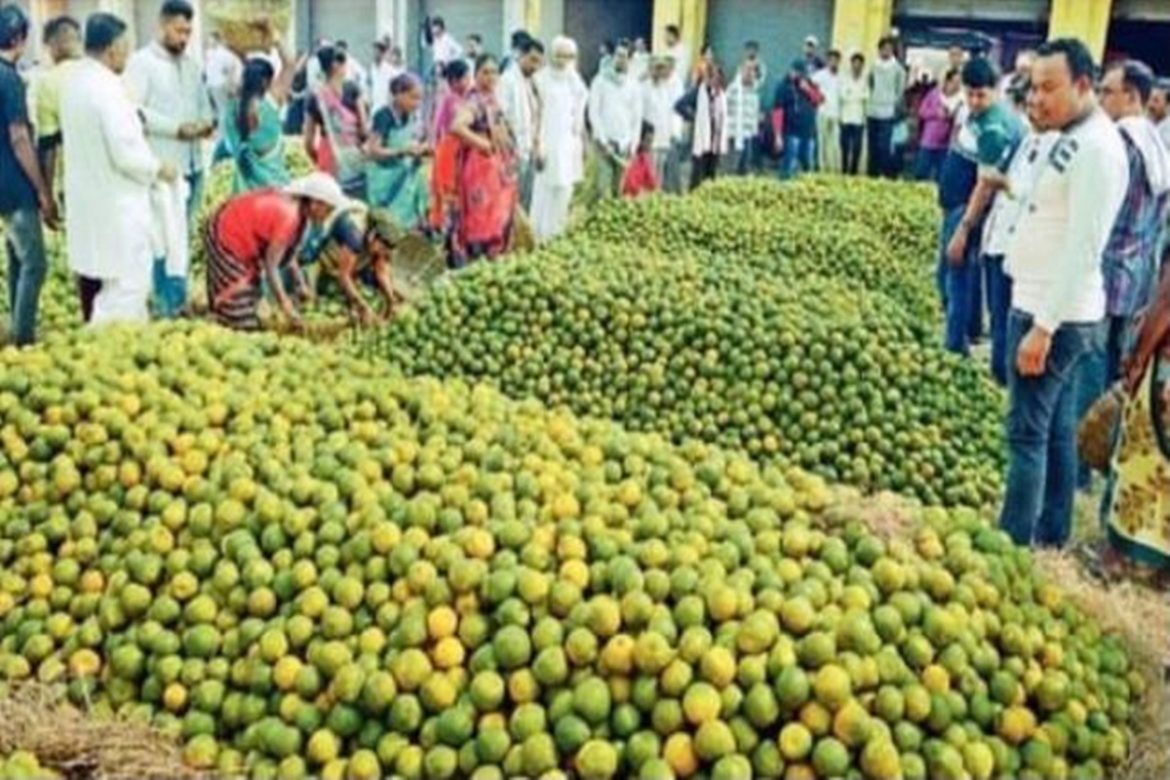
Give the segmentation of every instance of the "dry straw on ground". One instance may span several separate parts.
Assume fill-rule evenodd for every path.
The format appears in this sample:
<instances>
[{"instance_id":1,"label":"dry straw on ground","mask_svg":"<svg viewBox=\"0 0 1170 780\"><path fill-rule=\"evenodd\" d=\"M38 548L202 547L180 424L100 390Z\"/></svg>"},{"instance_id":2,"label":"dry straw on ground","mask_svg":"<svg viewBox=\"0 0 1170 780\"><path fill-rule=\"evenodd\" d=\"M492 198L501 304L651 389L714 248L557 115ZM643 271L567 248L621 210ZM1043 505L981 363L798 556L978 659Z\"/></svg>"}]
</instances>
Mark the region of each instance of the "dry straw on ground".
<instances>
[{"instance_id":1,"label":"dry straw on ground","mask_svg":"<svg viewBox=\"0 0 1170 780\"><path fill-rule=\"evenodd\" d=\"M38 684L26 684L0 700L0 756L22 751L34 754L41 765L68 780L114 780L118 778L146 778L194 780L198 776L183 765L180 748L176 743L141 723L124 720L99 718L81 712L48 687Z\"/></svg>"}]
</instances>

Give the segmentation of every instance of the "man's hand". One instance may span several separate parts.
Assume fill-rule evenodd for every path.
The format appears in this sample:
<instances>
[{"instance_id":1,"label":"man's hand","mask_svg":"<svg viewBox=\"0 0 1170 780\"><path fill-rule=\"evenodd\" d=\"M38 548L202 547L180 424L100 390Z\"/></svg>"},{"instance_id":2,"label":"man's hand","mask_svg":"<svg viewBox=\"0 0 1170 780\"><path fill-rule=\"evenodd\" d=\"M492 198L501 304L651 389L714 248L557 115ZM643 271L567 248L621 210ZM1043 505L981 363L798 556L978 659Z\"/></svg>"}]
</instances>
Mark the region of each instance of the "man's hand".
<instances>
[{"instance_id":1,"label":"man's hand","mask_svg":"<svg viewBox=\"0 0 1170 780\"><path fill-rule=\"evenodd\" d=\"M775 153L780 154L784 151L784 141L782 136L776 136L774 144Z\"/></svg>"},{"instance_id":2,"label":"man's hand","mask_svg":"<svg viewBox=\"0 0 1170 780\"><path fill-rule=\"evenodd\" d=\"M157 176L159 180L165 183L174 183L178 178L178 172L175 166L168 162L163 162L160 166Z\"/></svg>"},{"instance_id":3,"label":"man's hand","mask_svg":"<svg viewBox=\"0 0 1170 780\"><path fill-rule=\"evenodd\" d=\"M1017 368L1022 377L1035 377L1043 375L1045 371L1052 340L1052 335L1040 328L1033 325L1019 346L1017 357Z\"/></svg>"},{"instance_id":4,"label":"man's hand","mask_svg":"<svg viewBox=\"0 0 1170 780\"><path fill-rule=\"evenodd\" d=\"M955 231L947 245L946 254L947 259L950 265L955 266L961 266L964 261L966 252L968 237L968 229L964 225L960 224Z\"/></svg>"},{"instance_id":5,"label":"man's hand","mask_svg":"<svg viewBox=\"0 0 1170 780\"><path fill-rule=\"evenodd\" d=\"M60 217L56 202L49 193L38 193L38 205L43 220L46 226L53 230L58 230L60 227Z\"/></svg>"}]
</instances>

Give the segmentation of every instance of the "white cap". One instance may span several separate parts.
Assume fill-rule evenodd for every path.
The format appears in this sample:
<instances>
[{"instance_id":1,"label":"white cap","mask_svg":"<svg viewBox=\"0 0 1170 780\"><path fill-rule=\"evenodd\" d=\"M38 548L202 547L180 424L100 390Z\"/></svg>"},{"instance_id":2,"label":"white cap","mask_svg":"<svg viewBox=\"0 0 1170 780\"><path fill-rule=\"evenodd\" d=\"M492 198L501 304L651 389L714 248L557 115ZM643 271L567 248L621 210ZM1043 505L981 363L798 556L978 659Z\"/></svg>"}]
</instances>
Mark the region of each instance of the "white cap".
<instances>
[{"instance_id":1,"label":"white cap","mask_svg":"<svg viewBox=\"0 0 1170 780\"><path fill-rule=\"evenodd\" d=\"M348 208L353 202L344 194L336 180L331 175L317 171L293 181L284 188L285 193L294 196L307 198L325 203L336 209Z\"/></svg>"},{"instance_id":2,"label":"white cap","mask_svg":"<svg viewBox=\"0 0 1170 780\"><path fill-rule=\"evenodd\" d=\"M813 45L814 47L819 46L819 42L818 38L814 35L808 35L804 41L805 45Z\"/></svg>"}]
</instances>

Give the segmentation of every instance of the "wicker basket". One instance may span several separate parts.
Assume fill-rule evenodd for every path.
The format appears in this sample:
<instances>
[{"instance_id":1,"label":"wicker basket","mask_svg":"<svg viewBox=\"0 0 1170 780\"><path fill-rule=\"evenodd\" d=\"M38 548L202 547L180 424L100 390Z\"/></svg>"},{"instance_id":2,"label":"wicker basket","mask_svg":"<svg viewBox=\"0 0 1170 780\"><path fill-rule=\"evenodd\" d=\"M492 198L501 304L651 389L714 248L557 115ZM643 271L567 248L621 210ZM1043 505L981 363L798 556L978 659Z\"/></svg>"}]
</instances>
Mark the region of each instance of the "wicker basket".
<instances>
[{"instance_id":1,"label":"wicker basket","mask_svg":"<svg viewBox=\"0 0 1170 780\"><path fill-rule=\"evenodd\" d=\"M226 45L233 50L242 53L257 51L268 51L272 46L273 36L280 40L288 33L293 13L291 0L218 0L207 5L208 19L222 37Z\"/></svg>"}]
</instances>

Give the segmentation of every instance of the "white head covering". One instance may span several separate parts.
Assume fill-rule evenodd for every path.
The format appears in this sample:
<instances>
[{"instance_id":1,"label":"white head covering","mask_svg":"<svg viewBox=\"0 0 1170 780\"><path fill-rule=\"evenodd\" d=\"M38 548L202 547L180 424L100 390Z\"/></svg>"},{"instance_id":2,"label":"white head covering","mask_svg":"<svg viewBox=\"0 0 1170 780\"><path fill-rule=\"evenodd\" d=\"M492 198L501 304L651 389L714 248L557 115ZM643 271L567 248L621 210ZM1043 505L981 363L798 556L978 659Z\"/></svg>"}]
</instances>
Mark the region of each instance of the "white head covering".
<instances>
[{"instance_id":1,"label":"white head covering","mask_svg":"<svg viewBox=\"0 0 1170 780\"><path fill-rule=\"evenodd\" d=\"M336 209L347 209L353 205L351 200L344 194L336 180L331 176L318 170L293 181L284 188L285 193L293 196L306 198L322 202Z\"/></svg>"}]
</instances>

